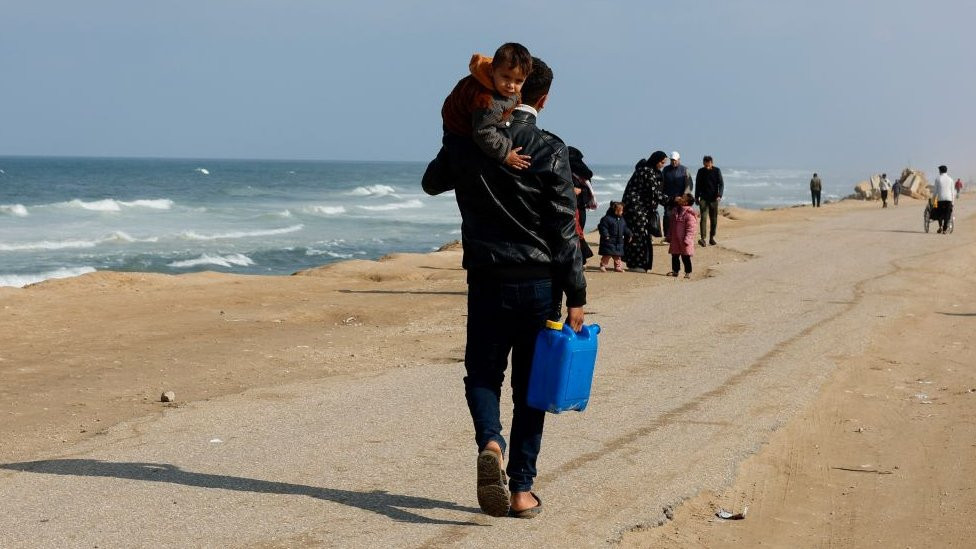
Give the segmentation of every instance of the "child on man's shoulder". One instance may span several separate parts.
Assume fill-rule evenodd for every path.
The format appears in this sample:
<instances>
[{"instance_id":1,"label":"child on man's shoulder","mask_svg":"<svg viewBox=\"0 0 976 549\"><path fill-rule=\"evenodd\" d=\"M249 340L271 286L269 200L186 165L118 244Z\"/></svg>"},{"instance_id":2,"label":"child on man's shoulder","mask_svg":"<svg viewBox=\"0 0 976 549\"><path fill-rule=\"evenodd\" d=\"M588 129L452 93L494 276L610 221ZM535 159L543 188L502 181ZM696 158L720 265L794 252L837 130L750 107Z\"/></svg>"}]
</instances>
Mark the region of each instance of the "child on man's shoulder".
<instances>
[{"instance_id":1,"label":"child on man's shoulder","mask_svg":"<svg viewBox=\"0 0 976 549\"><path fill-rule=\"evenodd\" d=\"M525 80L532 69L532 56L525 47L517 43L507 43L500 46L492 58L474 53L469 64L470 74L459 81L442 105L444 132L471 138L485 154L513 168L520 169L528 168L530 157L518 154L522 147L513 149L511 139L499 131L520 100L520 91Z\"/></svg>"}]
</instances>

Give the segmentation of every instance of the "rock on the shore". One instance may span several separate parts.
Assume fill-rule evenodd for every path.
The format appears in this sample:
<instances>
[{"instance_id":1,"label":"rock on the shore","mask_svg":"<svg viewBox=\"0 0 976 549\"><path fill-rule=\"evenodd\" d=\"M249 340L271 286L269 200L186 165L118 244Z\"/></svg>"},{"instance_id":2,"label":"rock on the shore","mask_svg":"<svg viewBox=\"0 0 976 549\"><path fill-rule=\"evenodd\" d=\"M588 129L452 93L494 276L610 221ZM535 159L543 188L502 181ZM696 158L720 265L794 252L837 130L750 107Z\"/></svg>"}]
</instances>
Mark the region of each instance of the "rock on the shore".
<instances>
[{"instance_id":1,"label":"rock on the shore","mask_svg":"<svg viewBox=\"0 0 976 549\"><path fill-rule=\"evenodd\" d=\"M923 172L909 168L906 168L902 173L899 179L902 184L902 195L906 195L918 199L929 199L932 195L932 189Z\"/></svg>"},{"instance_id":2,"label":"rock on the shore","mask_svg":"<svg viewBox=\"0 0 976 549\"><path fill-rule=\"evenodd\" d=\"M175 392L171 391L167 391L162 393L160 401L165 403L168 402L175 402L176 397Z\"/></svg>"},{"instance_id":3,"label":"rock on the shore","mask_svg":"<svg viewBox=\"0 0 976 549\"><path fill-rule=\"evenodd\" d=\"M920 171L907 168L902 171L898 180L902 186L901 195L919 199L926 199L930 197L932 193L931 188L924 174ZM876 200L880 199L880 175L872 175L869 180L863 181L855 185L853 197L862 200Z\"/></svg>"}]
</instances>

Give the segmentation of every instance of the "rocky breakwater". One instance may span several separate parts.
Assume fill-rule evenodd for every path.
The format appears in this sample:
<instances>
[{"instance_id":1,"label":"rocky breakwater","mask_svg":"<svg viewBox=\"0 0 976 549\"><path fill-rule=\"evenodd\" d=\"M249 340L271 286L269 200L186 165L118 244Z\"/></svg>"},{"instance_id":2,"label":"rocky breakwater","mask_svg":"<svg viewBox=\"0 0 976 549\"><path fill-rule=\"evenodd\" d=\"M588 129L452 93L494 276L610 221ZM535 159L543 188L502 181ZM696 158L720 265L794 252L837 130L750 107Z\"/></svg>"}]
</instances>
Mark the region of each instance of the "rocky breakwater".
<instances>
[{"instance_id":1,"label":"rocky breakwater","mask_svg":"<svg viewBox=\"0 0 976 549\"><path fill-rule=\"evenodd\" d=\"M923 172L909 168L905 168L902 172L900 176L896 181L901 183L901 195L917 199L927 199L932 195L931 187ZM869 180L860 182L854 186L854 193L851 198L866 200L876 200L880 199L880 175L873 175Z\"/></svg>"}]
</instances>

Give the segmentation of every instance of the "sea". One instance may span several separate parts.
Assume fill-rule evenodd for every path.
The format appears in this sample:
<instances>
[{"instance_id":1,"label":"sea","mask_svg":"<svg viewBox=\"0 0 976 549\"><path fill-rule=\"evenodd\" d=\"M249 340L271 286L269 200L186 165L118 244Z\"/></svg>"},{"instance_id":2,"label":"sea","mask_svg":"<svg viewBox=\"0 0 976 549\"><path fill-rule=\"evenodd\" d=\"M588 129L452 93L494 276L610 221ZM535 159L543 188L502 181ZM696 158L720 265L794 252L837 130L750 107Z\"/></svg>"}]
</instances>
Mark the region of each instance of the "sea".
<instances>
[{"instance_id":1,"label":"sea","mask_svg":"<svg viewBox=\"0 0 976 549\"><path fill-rule=\"evenodd\" d=\"M460 238L460 218L452 192L430 197L419 188L426 162L383 162L106 158L0 157L0 286L21 287L49 279L70 277L101 270L179 274L200 271L269 275L283 275L347 259L375 259L394 252L429 252ZM758 209L807 203L810 169L723 168L726 192L723 204ZM586 230L594 229L610 200L619 200L634 166L594 164L592 184L600 207L587 216ZM825 180L824 200L836 199L845 193Z\"/></svg>"}]
</instances>

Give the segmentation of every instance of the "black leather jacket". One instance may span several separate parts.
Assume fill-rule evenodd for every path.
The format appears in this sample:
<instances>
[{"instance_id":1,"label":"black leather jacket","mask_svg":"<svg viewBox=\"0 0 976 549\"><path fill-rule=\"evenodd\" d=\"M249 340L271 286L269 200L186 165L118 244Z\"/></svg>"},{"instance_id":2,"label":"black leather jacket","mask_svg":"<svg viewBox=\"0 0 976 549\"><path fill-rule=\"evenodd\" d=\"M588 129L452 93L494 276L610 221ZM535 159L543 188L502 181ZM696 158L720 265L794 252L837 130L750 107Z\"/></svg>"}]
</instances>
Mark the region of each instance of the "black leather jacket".
<instances>
[{"instance_id":1,"label":"black leather jacket","mask_svg":"<svg viewBox=\"0 0 976 549\"><path fill-rule=\"evenodd\" d=\"M537 128L535 115L517 109L511 116L511 125L505 130L512 139L513 147L522 147L520 154L531 156L531 167L516 171L486 156L468 139L446 134L445 145L426 170L422 184L425 192L434 195L453 189L462 217L463 266L468 272L469 280L507 280L551 277L555 287L566 293L566 307L580 307L586 303L586 287L578 238L575 229L576 201L566 145L556 136Z\"/></svg>"}]
</instances>

